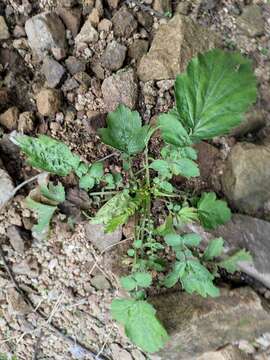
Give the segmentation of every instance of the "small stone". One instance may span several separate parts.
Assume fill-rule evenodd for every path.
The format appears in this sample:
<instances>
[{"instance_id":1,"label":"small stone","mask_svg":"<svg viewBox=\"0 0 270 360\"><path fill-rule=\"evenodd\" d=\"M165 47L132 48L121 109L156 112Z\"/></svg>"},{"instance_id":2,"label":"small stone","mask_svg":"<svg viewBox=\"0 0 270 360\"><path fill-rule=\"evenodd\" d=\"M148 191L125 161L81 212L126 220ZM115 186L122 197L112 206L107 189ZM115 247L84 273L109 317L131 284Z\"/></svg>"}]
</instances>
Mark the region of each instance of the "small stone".
<instances>
[{"instance_id":1,"label":"small stone","mask_svg":"<svg viewBox=\"0 0 270 360\"><path fill-rule=\"evenodd\" d=\"M255 214L259 211L263 211L264 206L270 199L270 189L269 185L270 171L270 150L269 146L257 145L249 143L239 143L234 146L228 158L222 178L223 190L230 202L239 210L251 215Z\"/></svg>"},{"instance_id":2,"label":"small stone","mask_svg":"<svg viewBox=\"0 0 270 360\"><path fill-rule=\"evenodd\" d=\"M29 242L30 238L30 236L28 232L24 229L20 227L15 225L12 225L7 228L7 236L9 239L9 241L12 246L14 250L20 254L24 254L25 248L26 243Z\"/></svg>"},{"instance_id":3,"label":"small stone","mask_svg":"<svg viewBox=\"0 0 270 360\"><path fill-rule=\"evenodd\" d=\"M137 19L140 25L142 25L147 31L151 31L153 24L153 17L148 13L142 11L138 11L136 14Z\"/></svg>"},{"instance_id":4,"label":"small stone","mask_svg":"<svg viewBox=\"0 0 270 360\"><path fill-rule=\"evenodd\" d=\"M91 12L88 19L89 19L89 20L93 26L97 27L99 23L100 19L100 14L97 8L94 8Z\"/></svg>"},{"instance_id":5,"label":"small stone","mask_svg":"<svg viewBox=\"0 0 270 360\"><path fill-rule=\"evenodd\" d=\"M117 9L119 2L119 0L108 0L108 4L111 9Z\"/></svg>"},{"instance_id":6,"label":"small stone","mask_svg":"<svg viewBox=\"0 0 270 360\"><path fill-rule=\"evenodd\" d=\"M76 36L75 41L77 43L93 43L97 42L99 37L98 33L91 23L91 22L88 18L84 24L79 34Z\"/></svg>"},{"instance_id":7,"label":"small stone","mask_svg":"<svg viewBox=\"0 0 270 360\"><path fill-rule=\"evenodd\" d=\"M73 78L68 78L64 83L62 87L61 86L62 91L66 92L71 91L79 87L79 85L77 81Z\"/></svg>"},{"instance_id":8,"label":"small stone","mask_svg":"<svg viewBox=\"0 0 270 360\"><path fill-rule=\"evenodd\" d=\"M237 24L240 29L248 36L250 37L254 37L263 35L265 30L264 27L264 20L260 6L256 4L244 7L243 12L241 16L237 18Z\"/></svg>"},{"instance_id":9,"label":"small stone","mask_svg":"<svg viewBox=\"0 0 270 360\"><path fill-rule=\"evenodd\" d=\"M19 116L19 112L18 108L14 106L10 108L2 114L0 116L0 124L9 130L15 130L17 127Z\"/></svg>"},{"instance_id":10,"label":"small stone","mask_svg":"<svg viewBox=\"0 0 270 360\"><path fill-rule=\"evenodd\" d=\"M49 57L47 57L43 60L43 64L41 70L44 75L45 75L48 87L53 88L55 88L61 81L65 73L65 68L55 60Z\"/></svg>"},{"instance_id":11,"label":"small stone","mask_svg":"<svg viewBox=\"0 0 270 360\"><path fill-rule=\"evenodd\" d=\"M91 285L95 287L97 290L101 290L110 289L110 287L111 287L109 282L103 274L101 274L94 276L91 280Z\"/></svg>"},{"instance_id":12,"label":"small stone","mask_svg":"<svg viewBox=\"0 0 270 360\"><path fill-rule=\"evenodd\" d=\"M95 62L91 64L91 69L98 79L103 80L104 80L105 76L105 72L103 68L100 63L101 62Z\"/></svg>"},{"instance_id":13,"label":"small stone","mask_svg":"<svg viewBox=\"0 0 270 360\"><path fill-rule=\"evenodd\" d=\"M114 32L116 36L123 37L129 37L137 28L137 21L124 4L114 15L112 19L113 27Z\"/></svg>"},{"instance_id":14,"label":"small stone","mask_svg":"<svg viewBox=\"0 0 270 360\"><path fill-rule=\"evenodd\" d=\"M65 64L67 68L71 75L73 75L79 72L84 72L86 68L86 66L85 62L82 61L73 56L70 56L65 60Z\"/></svg>"},{"instance_id":15,"label":"small stone","mask_svg":"<svg viewBox=\"0 0 270 360\"><path fill-rule=\"evenodd\" d=\"M27 20L25 24L25 29L28 39L29 45L33 52L37 53L40 59L44 58L46 56L46 52L51 50L53 48L59 48L65 51L66 43L66 35L65 28L61 20L55 12L44 12L33 17Z\"/></svg>"},{"instance_id":16,"label":"small stone","mask_svg":"<svg viewBox=\"0 0 270 360\"><path fill-rule=\"evenodd\" d=\"M89 87L91 84L91 77L85 72L79 72L74 75L74 79L80 83L82 85L86 85L84 86Z\"/></svg>"},{"instance_id":17,"label":"small stone","mask_svg":"<svg viewBox=\"0 0 270 360\"><path fill-rule=\"evenodd\" d=\"M88 241L89 241L101 252L106 249L106 248L119 242L120 241L122 236L122 232L121 228L119 228L113 232L111 233L105 233L105 230L103 225L99 224L95 224L87 223L85 226L86 237Z\"/></svg>"},{"instance_id":18,"label":"small stone","mask_svg":"<svg viewBox=\"0 0 270 360\"><path fill-rule=\"evenodd\" d=\"M56 11L62 20L68 30L70 30L74 38L77 35L80 27L81 18L82 12L80 8L75 8L69 9L62 7L58 7Z\"/></svg>"},{"instance_id":19,"label":"small stone","mask_svg":"<svg viewBox=\"0 0 270 360\"><path fill-rule=\"evenodd\" d=\"M137 39L129 46L128 53L129 57L134 59L136 60L140 60L144 54L146 54L148 50L149 44L149 43L147 40Z\"/></svg>"},{"instance_id":20,"label":"small stone","mask_svg":"<svg viewBox=\"0 0 270 360\"><path fill-rule=\"evenodd\" d=\"M122 66L124 62L126 54L127 48L123 45L119 44L117 41L113 41L108 44L106 49L103 55L102 56L101 61L103 65L106 69L114 71L120 69Z\"/></svg>"},{"instance_id":21,"label":"small stone","mask_svg":"<svg viewBox=\"0 0 270 360\"><path fill-rule=\"evenodd\" d=\"M20 114L18 122L18 131L24 133L29 133L33 131L34 129L35 121L34 114L31 112L27 111Z\"/></svg>"},{"instance_id":22,"label":"small stone","mask_svg":"<svg viewBox=\"0 0 270 360\"><path fill-rule=\"evenodd\" d=\"M2 210L12 196L13 190L14 190L14 186L12 181L9 175L5 170L0 168L0 210Z\"/></svg>"},{"instance_id":23,"label":"small stone","mask_svg":"<svg viewBox=\"0 0 270 360\"><path fill-rule=\"evenodd\" d=\"M64 49L60 48L52 48L51 51L53 55L54 58L58 61L59 61L65 58L66 56L66 51Z\"/></svg>"},{"instance_id":24,"label":"small stone","mask_svg":"<svg viewBox=\"0 0 270 360\"><path fill-rule=\"evenodd\" d=\"M51 116L55 114L55 113L59 111L61 104L61 99L59 91L54 89L42 89L37 96L36 103L37 101L37 108L40 114L44 116Z\"/></svg>"},{"instance_id":25,"label":"small stone","mask_svg":"<svg viewBox=\"0 0 270 360\"><path fill-rule=\"evenodd\" d=\"M15 27L13 31L13 34L15 38L19 38L27 36L26 35L26 33L24 27L23 27L19 25L15 25Z\"/></svg>"},{"instance_id":26,"label":"small stone","mask_svg":"<svg viewBox=\"0 0 270 360\"><path fill-rule=\"evenodd\" d=\"M10 35L6 22L3 16L0 16L0 42L1 40L5 40L9 39Z\"/></svg>"},{"instance_id":27,"label":"small stone","mask_svg":"<svg viewBox=\"0 0 270 360\"><path fill-rule=\"evenodd\" d=\"M76 0L60 0L60 4L64 7L67 8L71 8L75 6L76 6L78 1Z\"/></svg>"},{"instance_id":28,"label":"small stone","mask_svg":"<svg viewBox=\"0 0 270 360\"><path fill-rule=\"evenodd\" d=\"M102 19L98 25L98 30L101 31L109 32L112 28L112 24L113 25L111 21L107 19Z\"/></svg>"},{"instance_id":29,"label":"small stone","mask_svg":"<svg viewBox=\"0 0 270 360\"><path fill-rule=\"evenodd\" d=\"M131 69L127 69L129 70L124 70L117 73L109 77L104 80L101 87L104 101L107 111L114 111L119 104L123 104L127 106L132 109L134 109L136 105L138 96L138 87L137 82L134 71Z\"/></svg>"},{"instance_id":30,"label":"small stone","mask_svg":"<svg viewBox=\"0 0 270 360\"><path fill-rule=\"evenodd\" d=\"M24 300L21 294L20 294L13 288L11 288L7 290L7 300L9 307L9 312L11 316L18 315L24 315L28 314L31 310L31 308Z\"/></svg>"},{"instance_id":31,"label":"small stone","mask_svg":"<svg viewBox=\"0 0 270 360\"><path fill-rule=\"evenodd\" d=\"M130 353L124 349L119 346L118 344L114 343L112 343L110 349L111 347L112 355L113 360L132 360L132 357Z\"/></svg>"}]
</instances>

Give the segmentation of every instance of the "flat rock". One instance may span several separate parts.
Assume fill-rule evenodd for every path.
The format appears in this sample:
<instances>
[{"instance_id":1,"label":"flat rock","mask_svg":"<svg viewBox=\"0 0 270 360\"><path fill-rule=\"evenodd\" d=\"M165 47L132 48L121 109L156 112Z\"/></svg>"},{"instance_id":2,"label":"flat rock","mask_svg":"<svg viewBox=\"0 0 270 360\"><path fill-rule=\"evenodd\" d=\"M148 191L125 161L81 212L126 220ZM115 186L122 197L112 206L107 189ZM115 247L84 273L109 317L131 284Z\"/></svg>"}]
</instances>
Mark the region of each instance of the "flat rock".
<instances>
[{"instance_id":1,"label":"flat rock","mask_svg":"<svg viewBox=\"0 0 270 360\"><path fill-rule=\"evenodd\" d=\"M150 299L157 310L158 316L166 328L170 336L170 339L165 349L157 354L160 360L194 360L203 353L213 351L230 343L242 339L253 340L261 334L268 331L270 326L270 315L264 308L258 295L251 288L246 287L233 290L221 289L221 296L217 298L206 298L185 293L169 293Z\"/></svg>"},{"instance_id":2,"label":"flat rock","mask_svg":"<svg viewBox=\"0 0 270 360\"><path fill-rule=\"evenodd\" d=\"M37 107L38 110L41 115L46 116L51 116L55 114L59 109L61 104L61 100L60 93L58 90L54 89L42 89L38 94L36 99Z\"/></svg>"},{"instance_id":3,"label":"flat rock","mask_svg":"<svg viewBox=\"0 0 270 360\"><path fill-rule=\"evenodd\" d=\"M99 36L97 31L93 26L89 18L88 18L81 29L78 35L76 36L75 41L77 43L94 43L98 41Z\"/></svg>"},{"instance_id":4,"label":"flat rock","mask_svg":"<svg viewBox=\"0 0 270 360\"><path fill-rule=\"evenodd\" d=\"M263 35L265 30L264 27L264 21L262 13L260 6L254 4L249 6L244 7L243 12L239 18L238 16L237 23L238 26L247 36L252 37Z\"/></svg>"},{"instance_id":5,"label":"flat rock","mask_svg":"<svg viewBox=\"0 0 270 360\"><path fill-rule=\"evenodd\" d=\"M121 68L124 62L126 55L127 50L126 46L122 45L116 41L111 41L107 46L103 55L102 56L101 60L104 67L109 70L114 71L115 71Z\"/></svg>"},{"instance_id":6,"label":"flat rock","mask_svg":"<svg viewBox=\"0 0 270 360\"><path fill-rule=\"evenodd\" d=\"M6 129L10 130L14 130L17 128L19 116L19 111L17 107L13 106L0 115L0 125L4 126Z\"/></svg>"},{"instance_id":7,"label":"flat rock","mask_svg":"<svg viewBox=\"0 0 270 360\"><path fill-rule=\"evenodd\" d=\"M216 42L217 42L215 34L207 29L197 24L190 18L177 14L167 24L160 26L154 38L150 49L148 53L142 57L138 67L138 75L141 81L172 79L176 77L176 75L184 71L189 61L200 52L204 52L216 46Z\"/></svg>"},{"instance_id":8,"label":"flat rock","mask_svg":"<svg viewBox=\"0 0 270 360\"><path fill-rule=\"evenodd\" d=\"M61 20L58 15L54 12L45 12L37 15L27 20L25 24L25 29L28 39L29 46L31 47L32 51L36 53L40 59L44 58L47 52L52 50L54 48L63 50L65 53L66 43L66 37L65 28Z\"/></svg>"},{"instance_id":9,"label":"flat rock","mask_svg":"<svg viewBox=\"0 0 270 360\"><path fill-rule=\"evenodd\" d=\"M117 243L121 240L122 236L122 229L120 228L111 233L105 233L104 230L104 226L101 224L93 224L87 223L85 226L85 230L87 239L101 252L110 246Z\"/></svg>"},{"instance_id":10,"label":"flat rock","mask_svg":"<svg viewBox=\"0 0 270 360\"><path fill-rule=\"evenodd\" d=\"M222 178L223 191L233 206L245 213L252 215L264 211L264 207L270 199L270 189L269 185L270 171L270 146L257 145L249 143L238 143L233 147L226 163L225 169Z\"/></svg>"},{"instance_id":11,"label":"flat rock","mask_svg":"<svg viewBox=\"0 0 270 360\"><path fill-rule=\"evenodd\" d=\"M2 210L6 204L12 194L14 187L13 183L10 177L7 172L3 169L0 168L0 210Z\"/></svg>"},{"instance_id":12,"label":"flat rock","mask_svg":"<svg viewBox=\"0 0 270 360\"><path fill-rule=\"evenodd\" d=\"M53 88L55 88L61 81L65 73L65 68L58 62L52 58L51 57L47 57L43 60L43 64L41 70L42 72L45 76L48 87Z\"/></svg>"},{"instance_id":13,"label":"flat rock","mask_svg":"<svg viewBox=\"0 0 270 360\"><path fill-rule=\"evenodd\" d=\"M123 5L114 15L112 19L114 34L119 37L129 37L137 28L137 22L135 18L125 5Z\"/></svg>"},{"instance_id":14,"label":"flat rock","mask_svg":"<svg viewBox=\"0 0 270 360\"><path fill-rule=\"evenodd\" d=\"M137 101L138 95L138 87L135 74L132 68L127 70L119 71L119 72L109 77L104 80L101 87L104 101L105 105L107 111L114 111L119 104L123 104L127 106L132 109L135 107Z\"/></svg>"},{"instance_id":15,"label":"flat rock","mask_svg":"<svg viewBox=\"0 0 270 360\"><path fill-rule=\"evenodd\" d=\"M10 35L6 22L3 16L0 16L0 42L1 40L5 40L9 39Z\"/></svg>"}]
</instances>

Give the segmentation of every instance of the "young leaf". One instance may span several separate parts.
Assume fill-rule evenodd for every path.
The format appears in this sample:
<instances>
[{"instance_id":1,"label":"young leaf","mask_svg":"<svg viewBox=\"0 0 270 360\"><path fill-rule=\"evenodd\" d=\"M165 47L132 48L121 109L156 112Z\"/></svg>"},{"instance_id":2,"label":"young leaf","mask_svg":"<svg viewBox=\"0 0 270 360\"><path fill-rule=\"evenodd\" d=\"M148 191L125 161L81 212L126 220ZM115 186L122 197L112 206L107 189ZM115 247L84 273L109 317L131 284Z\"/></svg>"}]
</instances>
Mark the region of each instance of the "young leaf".
<instances>
[{"instance_id":1,"label":"young leaf","mask_svg":"<svg viewBox=\"0 0 270 360\"><path fill-rule=\"evenodd\" d=\"M136 288L137 284L136 280L134 279L132 275L128 275L130 276L121 277L120 279L120 283L121 285L125 290L130 291L134 290Z\"/></svg>"},{"instance_id":2,"label":"young leaf","mask_svg":"<svg viewBox=\"0 0 270 360\"><path fill-rule=\"evenodd\" d=\"M182 236L183 242L187 247L194 247L199 246L199 245L201 241L201 236L197 234L193 233L189 234L186 234Z\"/></svg>"},{"instance_id":3,"label":"young leaf","mask_svg":"<svg viewBox=\"0 0 270 360\"><path fill-rule=\"evenodd\" d=\"M103 176L104 175L103 164L102 162L95 162L97 163L92 164L88 172L89 176L93 177L95 179L101 179Z\"/></svg>"},{"instance_id":4,"label":"young leaf","mask_svg":"<svg viewBox=\"0 0 270 360\"><path fill-rule=\"evenodd\" d=\"M133 155L139 153L143 151L149 139L150 133L150 126L148 125L142 126L142 122L139 113L136 111L132 111L124 105L119 105L115 111L110 113L107 118L107 123L108 127L100 129L99 133L103 142L129 155Z\"/></svg>"},{"instance_id":5,"label":"young leaf","mask_svg":"<svg viewBox=\"0 0 270 360\"><path fill-rule=\"evenodd\" d=\"M167 234L164 238L165 242L170 246L175 247L179 247L183 245L183 240L181 236L177 234L173 233L169 234Z\"/></svg>"},{"instance_id":6,"label":"young leaf","mask_svg":"<svg viewBox=\"0 0 270 360\"><path fill-rule=\"evenodd\" d=\"M245 250L239 250L238 252L224 260L218 263L218 266L225 269L227 272L232 273L233 273L238 270L238 263L243 261L248 262L252 262L252 258L250 254L250 253Z\"/></svg>"},{"instance_id":7,"label":"young leaf","mask_svg":"<svg viewBox=\"0 0 270 360\"><path fill-rule=\"evenodd\" d=\"M40 185L40 189L41 195L42 195L48 199L56 203L56 205L60 203L65 201L65 190L62 184L60 182L58 185L54 185L51 183L47 184L49 185L45 184Z\"/></svg>"},{"instance_id":8,"label":"young leaf","mask_svg":"<svg viewBox=\"0 0 270 360\"><path fill-rule=\"evenodd\" d=\"M169 178L171 177L171 173L169 165L167 161L159 159L154 161L149 165L149 168L154 170L157 171L162 178Z\"/></svg>"},{"instance_id":9,"label":"young leaf","mask_svg":"<svg viewBox=\"0 0 270 360\"><path fill-rule=\"evenodd\" d=\"M156 229L156 234L162 236L164 236L170 233L173 233L174 231L173 222L173 218L171 214L169 214L166 219L165 222Z\"/></svg>"},{"instance_id":10,"label":"young leaf","mask_svg":"<svg viewBox=\"0 0 270 360\"><path fill-rule=\"evenodd\" d=\"M168 112L170 113L160 115L158 119L158 125L160 128L162 137L164 141L170 144L181 147L191 144L191 141L187 132L181 123L180 120L175 112Z\"/></svg>"},{"instance_id":11,"label":"young leaf","mask_svg":"<svg viewBox=\"0 0 270 360\"><path fill-rule=\"evenodd\" d=\"M183 207L177 214L178 220L183 224L185 224L189 222L197 221L199 220L198 216L198 212L197 209L190 207Z\"/></svg>"},{"instance_id":12,"label":"young leaf","mask_svg":"<svg viewBox=\"0 0 270 360\"><path fill-rule=\"evenodd\" d=\"M198 212L199 218L203 226L208 229L213 229L220 225L224 224L230 220L231 216L231 212L227 205L226 201L216 199L216 194L212 192L208 193L204 193L198 203Z\"/></svg>"},{"instance_id":13,"label":"young leaf","mask_svg":"<svg viewBox=\"0 0 270 360\"><path fill-rule=\"evenodd\" d=\"M152 277L150 273L144 272L135 272L137 273L133 273L132 275L136 282L138 286L145 288L149 287L151 285L152 281Z\"/></svg>"},{"instance_id":14,"label":"young leaf","mask_svg":"<svg viewBox=\"0 0 270 360\"><path fill-rule=\"evenodd\" d=\"M150 353L154 353L162 348L168 340L168 336L166 331L155 316L156 312L152 305L149 304L145 301L141 301L122 299L115 299L112 304L112 317L124 325L126 334L133 343L145 351Z\"/></svg>"},{"instance_id":15,"label":"young leaf","mask_svg":"<svg viewBox=\"0 0 270 360\"><path fill-rule=\"evenodd\" d=\"M216 257L220 256L225 248L223 248L224 242L223 238L219 237L221 238L218 238L211 240L206 249L204 252L203 257L206 260L212 260Z\"/></svg>"},{"instance_id":16,"label":"young leaf","mask_svg":"<svg viewBox=\"0 0 270 360\"><path fill-rule=\"evenodd\" d=\"M37 213L38 220L37 224L33 226L32 231L35 234L41 239L45 239L47 236L49 229L50 222L57 207L40 203L35 201L29 197L27 198L26 199L26 203L27 207L33 210Z\"/></svg>"},{"instance_id":17,"label":"young leaf","mask_svg":"<svg viewBox=\"0 0 270 360\"><path fill-rule=\"evenodd\" d=\"M79 187L84 190L88 191L92 189L94 187L95 183L95 179L87 173L87 174L81 177L79 181Z\"/></svg>"},{"instance_id":18,"label":"young leaf","mask_svg":"<svg viewBox=\"0 0 270 360\"><path fill-rule=\"evenodd\" d=\"M200 175L199 167L198 166L194 161L187 158L183 158L176 161L171 162L171 170L174 175L181 175L187 178L196 177Z\"/></svg>"},{"instance_id":19,"label":"young leaf","mask_svg":"<svg viewBox=\"0 0 270 360\"><path fill-rule=\"evenodd\" d=\"M17 135L13 140L21 149L27 156L28 163L32 166L36 168L40 169L56 174L60 176L65 176L74 171L78 168L81 161L79 157L73 154L67 146L63 143L45 135L41 135L37 138L32 137L24 135Z\"/></svg>"},{"instance_id":20,"label":"young leaf","mask_svg":"<svg viewBox=\"0 0 270 360\"><path fill-rule=\"evenodd\" d=\"M250 105L255 102L257 93L256 84L256 80L252 70L251 62L240 54L236 52L232 53L222 51L218 49L214 49L191 60L187 68L187 71L176 78L175 87L176 106L179 115L178 119L191 135L193 141L208 139L225 134L232 128L238 125L242 120L243 113L247 111ZM173 126L171 131L175 131Z\"/></svg>"}]
</instances>

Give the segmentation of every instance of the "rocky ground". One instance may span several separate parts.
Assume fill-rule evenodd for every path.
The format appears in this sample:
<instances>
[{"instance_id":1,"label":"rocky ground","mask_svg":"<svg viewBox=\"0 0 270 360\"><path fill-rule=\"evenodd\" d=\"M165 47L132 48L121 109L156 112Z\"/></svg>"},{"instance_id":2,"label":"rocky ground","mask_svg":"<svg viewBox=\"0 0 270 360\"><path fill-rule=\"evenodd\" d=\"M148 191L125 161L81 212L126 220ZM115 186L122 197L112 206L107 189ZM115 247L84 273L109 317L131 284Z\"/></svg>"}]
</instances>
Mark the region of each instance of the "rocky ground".
<instances>
[{"instance_id":1,"label":"rocky ground","mask_svg":"<svg viewBox=\"0 0 270 360\"><path fill-rule=\"evenodd\" d=\"M199 192L204 189L212 189L229 201L236 214L231 222L217 231L227 239L227 247L245 247L253 253L255 267L242 269L243 273L230 280L226 279L221 299L202 303L196 298L183 295L181 305L174 294L154 296L153 300L172 335L169 351L148 357L129 343L123 333L111 319L109 309L111 300L121 292L118 285L119 265L126 250L127 243L118 244L123 237L120 230L109 236L104 234L100 226L88 224L80 214L93 206L87 194L77 188L73 177L66 178L67 198L61 213L55 218L50 238L46 243L32 239L30 231L35 221L32 213L24 207L23 199L31 187L25 188L0 213L1 260L0 266L0 354L25 360L35 359L62 360L74 359L151 360L190 359L211 360L270 359L270 245L269 241L270 223L270 2L261 0L126 0L2 0L0 4L0 204L4 202L7 193L24 180L36 174L25 162L15 146L7 138L13 129L30 135L46 134L62 140L88 162L109 155L109 150L100 143L96 130L104 125L107 112L113 110L119 102L138 110L146 123L154 122L157 115L173 107L173 78L184 69L192 56L216 46L230 50L239 50L252 59L258 82L259 96L256 104L247 115L244 123L228 136L198 145L201 180L186 185ZM107 161L107 167L121 169L116 162ZM8 268L13 273L13 281L9 277ZM158 151L154 142L151 151ZM75 224L67 220L71 217L76 220ZM207 238L217 234L202 234ZM200 228L192 230L202 232Z\"/></svg>"}]
</instances>

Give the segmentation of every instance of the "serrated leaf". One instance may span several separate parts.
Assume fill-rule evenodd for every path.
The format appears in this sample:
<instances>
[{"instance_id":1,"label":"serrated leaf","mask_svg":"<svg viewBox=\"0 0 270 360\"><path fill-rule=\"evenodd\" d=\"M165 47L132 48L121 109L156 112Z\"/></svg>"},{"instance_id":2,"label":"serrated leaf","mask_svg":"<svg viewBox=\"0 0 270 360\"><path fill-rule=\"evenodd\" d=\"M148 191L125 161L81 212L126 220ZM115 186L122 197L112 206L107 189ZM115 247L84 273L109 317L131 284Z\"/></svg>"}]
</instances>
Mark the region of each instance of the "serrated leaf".
<instances>
[{"instance_id":1,"label":"serrated leaf","mask_svg":"<svg viewBox=\"0 0 270 360\"><path fill-rule=\"evenodd\" d=\"M238 266L239 262L244 262L242 261L248 262L252 262L252 257L249 252L248 252L245 250L240 250L234 254L226 259L218 263L218 266L225 269L227 272L232 273L233 273L238 270Z\"/></svg>"},{"instance_id":2,"label":"serrated leaf","mask_svg":"<svg viewBox=\"0 0 270 360\"><path fill-rule=\"evenodd\" d=\"M161 154L162 158L172 160L178 160L182 158L187 158L193 160L197 160L197 151L193 148L189 146L182 147L178 147L170 145L165 145L161 150Z\"/></svg>"},{"instance_id":3,"label":"serrated leaf","mask_svg":"<svg viewBox=\"0 0 270 360\"><path fill-rule=\"evenodd\" d=\"M156 230L156 234L162 236L164 236L170 233L174 232L173 222L173 218L171 214L169 214L166 219L164 223L165 224L160 225Z\"/></svg>"},{"instance_id":4,"label":"serrated leaf","mask_svg":"<svg viewBox=\"0 0 270 360\"><path fill-rule=\"evenodd\" d=\"M60 183L56 184L58 185L53 185L51 182L47 185L48 184L44 184L40 185L40 191L43 196L57 204L65 201L65 190L62 184Z\"/></svg>"},{"instance_id":5,"label":"serrated leaf","mask_svg":"<svg viewBox=\"0 0 270 360\"><path fill-rule=\"evenodd\" d=\"M171 166L171 170L174 175L179 175L183 176L187 178L194 177L196 177L200 175L199 167L198 166L194 161L187 158L183 158L173 162L170 162Z\"/></svg>"},{"instance_id":6,"label":"serrated leaf","mask_svg":"<svg viewBox=\"0 0 270 360\"><path fill-rule=\"evenodd\" d=\"M182 235L183 242L186 246L190 247L194 247L199 246L199 245L201 241L201 236L197 234L193 233L188 234Z\"/></svg>"},{"instance_id":7,"label":"serrated leaf","mask_svg":"<svg viewBox=\"0 0 270 360\"><path fill-rule=\"evenodd\" d=\"M99 134L101 138L104 143L113 147L129 155L133 155L139 153L143 151L149 139L150 130L150 126L147 125L143 126L142 125L141 117L137 111L132 111L124 105L119 105L115 111L110 113L107 118L107 128L99 129Z\"/></svg>"},{"instance_id":8,"label":"serrated leaf","mask_svg":"<svg viewBox=\"0 0 270 360\"><path fill-rule=\"evenodd\" d=\"M224 246L224 242L223 238L219 237L220 238L213 239L211 240L206 249L204 252L203 257L206 260L212 260L216 257L220 256L222 253L224 249L223 244Z\"/></svg>"},{"instance_id":9,"label":"serrated leaf","mask_svg":"<svg viewBox=\"0 0 270 360\"><path fill-rule=\"evenodd\" d=\"M168 112L170 113L160 115L158 119L158 125L161 131L161 134L164 141L168 143L173 145L182 147L191 144L191 141L187 132L183 125L181 124L180 120L175 112Z\"/></svg>"},{"instance_id":10,"label":"serrated leaf","mask_svg":"<svg viewBox=\"0 0 270 360\"><path fill-rule=\"evenodd\" d=\"M166 277L164 281L164 285L168 288L170 288L174 286L184 274L185 273L186 263L187 262L184 261L180 262L176 262L174 265L173 269Z\"/></svg>"},{"instance_id":11,"label":"serrated leaf","mask_svg":"<svg viewBox=\"0 0 270 360\"><path fill-rule=\"evenodd\" d=\"M27 160L30 165L36 168L40 169L56 174L60 176L65 176L77 169L81 161L79 157L73 154L68 147L68 146L61 142L49 137L45 135L41 135L37 138L32 137L24 135L18 135L13 139L20 148L27 156Z\"/></svg>"},{"instance_id":12,"label":"serrated leaf","mask_svg":"<svg viewBox=\"0 0 270 360\"><path fill-rule=\"evenodd\" d=\"M183 245L183 240L181 236L177 234L173 233L169 234L167 234L164 238L165 242L170 246L174 247L178 247Z\"/></svg>"},{"instance_id":13,"label":"serrated leaf","mask_svg":"<svg viewBox=\"0 0 270 360\"><path fill-rule=\"evenodd\" d=\"M156 311L153 306L144 301L129 300L123 299L115 299L112 304L112 312L113 318L124 325L126 334L133 343L145 351L150 353L154 353L162 348L168 340L168 336L166 331L155 316Z\"/></svg>"},{"instance_id":14,"label":"serrated leaf","mask_svg":"<svg viewBox=\"0 0 270 360\"><path fill-rule=\"evenodd\" d=\"M121 277L120 279L120 283L121 285L125 290L130 291L134 290L136 288L137 284L136 280L134 279L132 275L128 275L130 276Z\"/></svg>"},{"instance_id":15,"label":"serrated leaf","mask_svg":"<svg viewBox=\"0 0 270 360\"><path fill-rule=\"evenodd\" d=\"M193 141L212 138L226 133L241 122L243 113L247 111L250 105L255 102L257 93L256 84L256 80L252 70L251 61L236 52L232 53L222 51L218 49L214 49L191 60L185 73L177 76L175 84L175 91L176 103L179 119L183 127L187 128L187 132L191 132L191 137Z\"/></svg>"},{"instance_id":16,"label":"serrated leaf","mask_svg":"<svg viewBox=\"0 0 270 360\"><path fill-rule=\"evenodd\" d=\"M178 217L178 218L182 224L185 224L189 222L197 221L199 220L198 216L198 212L197 209L190 207L184 207L177 213Z\"/></svg>"},{"instance_id":17,"label":"serrated leaf","mask_svg":"<svg viewBox=\"0 0 270 360\"><path fill-rule=\"evenodd\" d=\"M57 208L56 206L53 206L40 203L35 201L29 197L27 197L25 201L28 208L34 210L37 214L38 220L37 224L33 226L32 231L33 233L38 235L39 238L44 239L47 237L49 229L50 222Z\"/></svg>"},{"instance_id":18,"label":"serrated leaf","mask_svg":"<svg viewBox=\"0 0 270 360\"><path fill-rule=\"evenodd\" d=\"M226 201L216 199L216 194L212 192L208 193L204 193L199 201L197 206L198 208L198 212L199 218L203 226L208 229L213 229L229 221L231 217L231 212L227 205Z\"/></svg>"},{"instance_id":19,"label":"serrated leaf","mask_svg":"<svg viewBox=\"0 0 270 360\"><path fill-rule=\"evenodd\" d=\"M154 170L158 172L159 173L161 177L165 178L169 178L171 173L170 170L168 162L164 160L159 159L152 162L149 166L149 168Z\"/></svg>"},{"instance_id":20,"label":"serrated leaf","mask_svg":"<svg viewBox=\"0 0 270 360\"><path fill-rule=\"evenodd\" d=\"M132 275L136 282L138 286L145 288L149 287L151 285L152 281L152 277L150 273L144 272L135 272L137 273L133 273Z\"/></svg>"}]
</instances>

